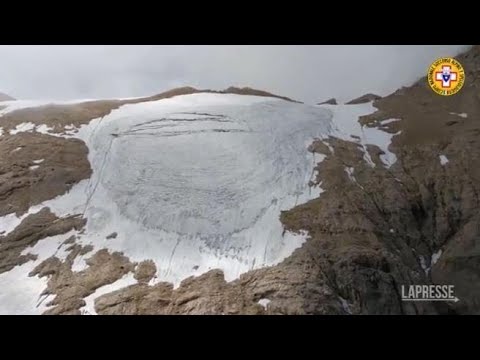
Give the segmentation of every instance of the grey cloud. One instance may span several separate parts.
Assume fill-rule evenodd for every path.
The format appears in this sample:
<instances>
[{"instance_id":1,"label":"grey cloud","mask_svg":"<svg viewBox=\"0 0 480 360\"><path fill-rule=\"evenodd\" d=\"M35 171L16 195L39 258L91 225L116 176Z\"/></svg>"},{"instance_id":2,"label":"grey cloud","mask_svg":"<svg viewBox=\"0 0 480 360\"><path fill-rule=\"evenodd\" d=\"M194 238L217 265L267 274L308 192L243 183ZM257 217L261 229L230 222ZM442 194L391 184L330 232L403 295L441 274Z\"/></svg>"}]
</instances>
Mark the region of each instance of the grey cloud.
<instances>
[{"instance_id":1,"label":"grey cloud","mask_svg":"<svg viewBox=\"0 0 480 360\"><path fill-rule=\"evenodd\" d=\"M57 99L126 97L150 95L178 86L189 85L201 88L220 89L232 85L258 88L312 103L334 97L342 101L369 92L386 94L403 85L408 85L425 74L429 64L436 58L442 56L453 56L469 47L464 45L360 46L229 46L0 46L0 91L21 99Z\"/></svg>"}]
</instances>

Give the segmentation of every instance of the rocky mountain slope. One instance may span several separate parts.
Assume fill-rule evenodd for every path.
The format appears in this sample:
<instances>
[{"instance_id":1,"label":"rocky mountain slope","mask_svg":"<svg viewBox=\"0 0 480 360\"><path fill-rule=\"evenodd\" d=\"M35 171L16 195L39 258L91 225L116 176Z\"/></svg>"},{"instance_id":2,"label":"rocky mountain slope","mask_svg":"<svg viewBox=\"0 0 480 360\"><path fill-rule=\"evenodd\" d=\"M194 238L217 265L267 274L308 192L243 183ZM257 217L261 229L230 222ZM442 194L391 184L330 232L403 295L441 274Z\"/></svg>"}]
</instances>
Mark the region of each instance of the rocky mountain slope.
<instances>
[{"instance_id":1,"label":"rocky mountain slope","mask_svg":"<svg viewBox=\"0 0 480 360\"><path fill-rule=\"evenodd\" d=\"M395 135L388 149L396 155L396 163L385 167L382 161L382 150L375 146L368 146L368 152L375 166L364 161L364 150L355 138L348 142L334 138L313 144L312 150L328 156L318 167L319 178L325 191L320 198L284 213L281 219L288 229L307 229L312 237L293 257L314 258L321 270L319 275L335 293L345 299L351 313L367 314L478 313L479 289L479 194L480 98L480 46L475 46L468 52L457 57L466 70L466 82L463 89L454 97L442 97L432 93L424 77L411 87L405 88L373 103L377 111L359 119L365 128L374 127ZM400 284L454 284L459 303L402 302L399 293Z\"/></svg>"},{"instance_id":2,"label":"rocky mountain slope","mask_svg":"<svg viewBox=\"0 0 480 360\"><path fill-rule=\"evenodd\" d=\"M464 88L453 97L440 97L429 89L425 78L384 98L372 97L347 105L324 104L313 108L249 89L187 97L200 91L186 87L148 98L0 109L0 162L0 285L0 312L63 314L372 314L475 314L480 312L479 220L480 46L457 57L467 72ZM122 160L128 158L131 134L142 135L136 152L150 151L149 135L166 142L184 136L195 136L200 146L186 151L157 148L157 155L144 164L147 170L155 165L169 172L149 173ZM403 302L400 297L401 284L453 284L459 302ZM137 223L146 228L138 238L106 215L104 204L118 202L122 219L142 214ZM160 219L150 216L151 202L133 204L140 188L169 186L169 192L152 194L156 204L163 204L154 212ZM265 238L282 245L285 250L271 263L243 264L260 251L270 249ZM196 256L189 246L205 240L191 235L197 232L208 237L197 259L215 258L221 261L194 264L186 260ZM176 185L195 190L191 209L175 189ZM255 134L269 133L272 140L243 141L251 130ZM157 241L174 247L164 258L158 255ZM232 208L231 197L243 212L223 218L222 213ZM255 229L238 243L232 242L232 234ZM272 222L263 209L272 209L271 219L280 218L282 234ZM209 201L202 212L210 215L201 221L194 208L205 206L204 197ZM227 147L216 148L219 134L228 135ZM169 224L168 216L177 212L184 223ZM164 159L180 159L187 165L179 171L177 165ZM187 238L167 236L190 228ZM122 182L138 185L133 193L121 186ZM104 186L117 191L113 197L99 190ZM298 196L298 201L287 202L286 193ZM162 213L170 204L184 204L178 209L172 208ZM211 160L226 167L210 168ZM203 132L213 135L214 142L207 141ZM236 176L222 179L227 169ZM256 171L234 172L251 167ZM177 282L173 273L182 274ZM161 99L173 98L171 104Z\"/></svg>"},{"instance_id":3,"label":"rocky mountain slope","mask_svg":"<svg viewBox=\"0 0 480 360\"><path fill-rule=\"evenodd\" d=\"M10 101L15 100L14 98L6 94L0 92L0 102L5 101Z\"/></svg>"}]
</instances>

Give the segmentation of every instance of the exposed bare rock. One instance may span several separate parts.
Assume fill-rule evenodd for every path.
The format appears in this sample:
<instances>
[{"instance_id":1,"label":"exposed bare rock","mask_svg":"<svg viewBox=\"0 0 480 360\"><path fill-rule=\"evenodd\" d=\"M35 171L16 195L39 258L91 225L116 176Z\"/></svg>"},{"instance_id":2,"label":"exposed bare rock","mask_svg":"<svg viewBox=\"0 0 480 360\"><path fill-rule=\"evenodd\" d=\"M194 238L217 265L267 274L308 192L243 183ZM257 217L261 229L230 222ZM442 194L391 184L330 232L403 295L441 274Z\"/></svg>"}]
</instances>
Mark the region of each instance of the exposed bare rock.
<instances>
[{"instance_id":1,"label":"exposed bare rock","mask_svg":"<svg viewBox=\"0 0 480 360\"><path fill-rule=\"evenodd\" d=\"M92 171L87 157L88 149L82 141L75 139L68 139L37 133L29 133L25 132L11 136L5 135L0 138L0 189L0 217L13 212L19 215L27 211L29 207L63 194L67 192L74 184L89 177ZM41 161L38 165L35 161Z\"/></svg>"},{"instance_id":2,"label":"exposed bare rock","mask_svg":"<svg viewBox=\"0 0 480 360\"><path fill-rule=\"evenodd\" d=\"M77 236L73 235L67 239L62 243L64 244L71 244L75 243L76 237Z\"/></svg>"},{"instance_id":3,"label":"exposed bare rock","mask_svg":"<svg viewBox=\"0 0 480 360\"><path fill-rule=\"evenodd\" d=\"M319 276L320 268L309 259L298 259L294 261L288 261L279 266L253 271L243 275L238 280L227 283L222 272L218 270L213 270L198 277L192 277L184 280L178 289L173 290L173 285L166 283L160 283L153 286L141 285L132 285L123 289L101 296L95 300L95 310L100 314L253 314L279 314L346 313L341 308L341 303L332 291ZM266 309L258 303L262 299L270 301Z\"/></svg>"},{"instance_id":4,"label":"exposed bare rock","mask_svg":"<svg viewBox=\"0 0 480 360\"><path fill-rule=\"evenodd\" d=\"M366 103L380 99L381 99L381 97L377 95L369 93L354 99L346 103L347 104L351 105L355 104L359 104Z\"/></svg>"},{"instance_id":5,"label":"exposed bare rock","mask_svg":"<svg viewBox=\"0 0 480 360\"><path fill-rule=\"evenodd\" d=\"M337 105L337 100L335 98L331 98L323 102L316 104L319 105L328 104L333 105Z\"/></svg>"},{"instance_id":6,"label":"exposed bare rock","mask_svg":"<svg viewBox=\"0 0 480 360\"><path fill-rule=\"evenodd\" d=\"M147 260L140 262L136 267L134 276L136 280L140 283L147 283L155 276L157 269L155 263L151 260Z\"/></svg>"},{"instance_id":7,"label":"exposed bare rock","mask_svg":"<svg viewBox=\"0 0 480 360\"><path fill-rule=\"evenodd\" d=\"M214 270L196 278L190 278L183 281L179 289L173 291L173 285L166 283L160 283L153 286L139 285L133 285L115 292L100 297L95 300L95 310L100 314L226 314L251 313L262 313L262 307L250 300L248 304L243 303L243 295L239 292L240 288L226 284L222 271Z\"/></svg>"},{"instance_id":8,"label":"exposed bare rock","mask_svg":"<svg viewBox=\"0 0 480 360\"><path fill-rule=\"evenodd\" d=\"M83 255L82 256L90 252L94 249L92 245L86 245L82 247L81 248L79 252L79 255Z\"/></svg>"},{"instance_id":9,"label":"exposed bare rock","mask_svg":"<svg viewBox=\"0 0 480 360\"><path fill-rule=\"evenodd\" d=\"M38 265L30 274L31 277L37 275L40 277L49 276L47 288L42 295L53 294L57 296L46 306L53 306L44 313L48 315L63 314L80 314L79 309L86 304L84 298L91 294L100 287L114 282L122 277L129 272L134 271L134 265L123 254L116 252L110 253L105 249L99 251L85 261L88 266L85 270L78 272L73 272L71 269L75 257L83 252L82 246L75 245L72 251L64 262L55 257L49 258Z\"/></svg>"},{"instance_id":10,"label":"exposed bare rock","mask_svg":"<svg viewBox=\"0 0 480 360\"><path fill-rule=\"evenodd\" d=\"M55 133L65 133L65 126L69 125L77 128L95 118L103 117L109 113L114 109L122 105L122 101L116 100L102 100L100 101L92 101L83 103L63 105L55 104L16 110L8 113L2 116L2 126L6 132L14 128L18 125L24 123L32 123L35 125L46 125Z\"/></svg>"},{"instance_id":11,"label":"exposed bare rock","mask_svg":"<svg viewBox=\"0 0 480 360\"><path fill-rule=\"evenodd\" d=\"M118 235L117 232L114 232L112 233L107 236L106 235L106 239L115 239L117 236Z\"/></svg>"},{"instance_id":12,"label":"exposed bare rock","mask_svg":"<svg viewBox=\"0 0 480 360\"><path fill-rule=\"evenodd\" d=\"M22 251L28 247L33 246L42 239L48 237L66 233L73 229L79 229L84 226L85 220L78 216L71 216L64 218L57 218L48 208L44 208L37 213L27 216L12 232L5 236L0 236L0 273L8 271L14 267L36 258L31 254L25 255L21 255Z\"/></svg>"},{"instance_id":13,"label":"exposed bare rock","mask_svg":"<svg viewBox=\"0 0 480 360\"><path fill-rule=\"evenodd\" d=\"M291 260L309 255L314 257L321 268L320 276L347 303L350 312L362 314L442 314L449 313L472 314L480 312L480 267L478 261L479 242L480 140L479 134L480 102L479 91L480 49L477 45L468 54L457 57L468 73L464 87L456 96L444 97L435 94L423 79L413 86L376 101L377 112L359 119L364 126L380 127L382 120L401 119L382 127L383 131L399 134L393 138L390 149L399 159L389 170L383 166L379 157L381 150L373 145L366 147L376 166L371 168L363 159L363 151L354 143L331 138L328 142L335 150L333 155L322 142L317 142L310 149L326 154L327 158L318 166L322 188L326 189L320 198L283 213L282 220L288 229L307 229L312 238L292 256ZM402 302L400 296L400 285L433 284L453 284L460 302ZM440 154L449 158L446 166L439 161ZM344 167L353 168L353 175L349 177Z\"/></svg>"},{"instance_id":14,"label":"exposed bare rock","mask_svg":"<svg viewBox=\"0 0 480 360\"><path fill-rule=\"evenodd\" d=\"M182 282L180 287L174 294L172 301L172 313L177 314L220 314L225 313L232 314L239 313L245 305L243 301L243 297L238 288L227 285L222 271L217 270L213 270L196 278L192 277L186 279Z\"/></svg>"},{"instance_id":15,"label":"exposed bare rock","mask_svg":"<svg viewBox=\"0 0 480 360\"><path fill-rule=\"evenodd\" d=\"M5 101L9 101L16 100L16 99L6 94L0 92L0 102Z\"/></svg>"},{"instance_id":16,"label":"exposed bare rock","mask_svg":"<svg viewBox=\"0 0 480 360\"><path fill-rule=\"evenodd\" d=\"M429 303L402 303L398 294L399 284L416 283L423 284L427 279L409 245L405 244L403 236L416 236L416 232L409 234L389 233L391 228L399 229L415 225L415 219L410 210L410 204L392 175L380 163L373 169L363 159L363 154L355 143L334 139L328 141L336 152L329 155L318 167L320 175L317 181L322 181L322 188L326 189L320 198L282 213L281 220L289 230L307 229L312 238L292 256L293 260L309 256L318 264L317 277L323 280L335 294L349 304L348 312L370 314L437 313ZM346 166L354 169L351 179L345 170ZM407 208L408 212L403 215L402 206ZM338 302L337 311L341 310Z\"/></svg>"},{"instance_id":17,"label":"exposed bare rock","mask_svg":"<svg viewBox=\"0 0 480 360\"><path fill-rule=\"evenodd\" d=\"M160 283L153 286L149 286L144 284L136 284L108 294L95 299L95 309L98 314L105 315L114 315L119 314L134 315L163 315L170 314L170 309L172 298L173 285L168 283Z\"/></svg>"}]
</instances>

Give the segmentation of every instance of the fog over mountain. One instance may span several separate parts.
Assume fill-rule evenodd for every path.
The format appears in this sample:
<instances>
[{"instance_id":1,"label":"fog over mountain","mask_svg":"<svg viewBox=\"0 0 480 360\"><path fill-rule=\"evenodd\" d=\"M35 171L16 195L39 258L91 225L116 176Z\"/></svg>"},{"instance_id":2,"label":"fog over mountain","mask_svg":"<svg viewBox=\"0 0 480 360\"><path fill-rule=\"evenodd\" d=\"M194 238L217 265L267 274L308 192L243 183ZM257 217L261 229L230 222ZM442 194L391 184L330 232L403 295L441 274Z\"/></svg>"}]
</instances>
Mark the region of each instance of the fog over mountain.
<instances>
[{"instance_id":1,"label":"fog over mountain","mask_svg":"<svg viewBox=\"0 0 480 360\"><path fill-rule=\"evenodd\" d=\"M436 57L454 55L469 47L465 45L410 45L362 46L358 45L286 46L238 46L234 45L202 46L104 46L97 45L81 46L0 46L0 91L19 99L57 99L131 97L149 95L174 87L188 85L203 88L221 89L232 85L258 88L312 103L335 97L342 102L370 91L384 95L425 75L428 66Z\"/></svg>"}]
</instances>

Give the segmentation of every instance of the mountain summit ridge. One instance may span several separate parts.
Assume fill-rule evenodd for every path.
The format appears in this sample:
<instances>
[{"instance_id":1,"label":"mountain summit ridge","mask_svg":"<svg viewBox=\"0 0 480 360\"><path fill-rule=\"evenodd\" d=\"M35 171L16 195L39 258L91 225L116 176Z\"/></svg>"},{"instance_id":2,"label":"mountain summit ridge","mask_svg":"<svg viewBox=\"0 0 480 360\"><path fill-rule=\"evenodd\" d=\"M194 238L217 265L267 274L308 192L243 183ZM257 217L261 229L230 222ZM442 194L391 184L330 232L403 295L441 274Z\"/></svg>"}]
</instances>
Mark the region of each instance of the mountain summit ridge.
<instances>
[{"instance_id":1,"label":"mountain summit ridge","mask_svg":"<svg viewBox=\"0 0 480 360\"><path fill-rule=\"evenodd\" d=\"M4 93L0 92L0 102L5 101L9 101L16 100L16 99Z\"/></svg>"}]
</instances>

